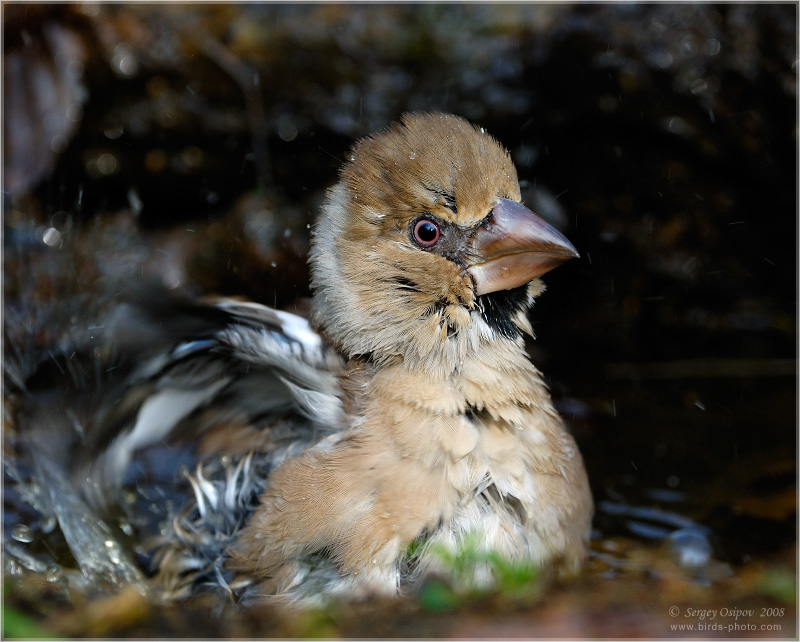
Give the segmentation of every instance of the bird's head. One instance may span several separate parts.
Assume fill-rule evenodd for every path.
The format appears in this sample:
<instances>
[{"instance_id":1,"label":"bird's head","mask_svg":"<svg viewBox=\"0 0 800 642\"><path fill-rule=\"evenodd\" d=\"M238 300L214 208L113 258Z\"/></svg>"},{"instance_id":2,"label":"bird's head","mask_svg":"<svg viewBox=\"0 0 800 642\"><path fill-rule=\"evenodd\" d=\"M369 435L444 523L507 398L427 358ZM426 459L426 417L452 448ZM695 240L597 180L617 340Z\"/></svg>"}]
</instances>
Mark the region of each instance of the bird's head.
<instances>
[{"instance_id":1,"label":"bird's head","mask_svg":"<svg viewBox=\"0 0 800 642\"><path fill-rule=\"evenodd\" d=\"M315 322L347 356L364 355L377 362L401 358L412 367L450 372L479 344L501 338L521 342L521 331L531 332L526 312L543 286L537 277L578 254L565 237L521 204L517 173L507 151L491 136L459 117L435 113L404 114L401 122L355 144L341 172L340 181L331 189L315 229L310 257Z\"/></svg>"}]
</instances>

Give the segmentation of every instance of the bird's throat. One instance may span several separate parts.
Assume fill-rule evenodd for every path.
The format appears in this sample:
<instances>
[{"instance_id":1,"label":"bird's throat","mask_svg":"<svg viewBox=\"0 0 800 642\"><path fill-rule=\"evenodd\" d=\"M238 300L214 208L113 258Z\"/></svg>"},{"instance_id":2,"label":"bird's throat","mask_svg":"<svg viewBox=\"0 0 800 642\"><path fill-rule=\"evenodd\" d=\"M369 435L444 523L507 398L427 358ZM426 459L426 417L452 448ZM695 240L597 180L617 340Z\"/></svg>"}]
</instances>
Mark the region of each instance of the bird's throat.
<instances>
[{"instance_id":1,"label":"bird's throat","mask_svg":"<svg viewBox=\"0 0 800 642\"><path fill-rule=\"evenodd\" d=\"M521 330L515 321L519 314L527 311L531 303L529 292L529 283L509 290L502 290L478 296L476 306L487 325L503 337L513 338L521 334Z\"/></svg>"}]
</instances>

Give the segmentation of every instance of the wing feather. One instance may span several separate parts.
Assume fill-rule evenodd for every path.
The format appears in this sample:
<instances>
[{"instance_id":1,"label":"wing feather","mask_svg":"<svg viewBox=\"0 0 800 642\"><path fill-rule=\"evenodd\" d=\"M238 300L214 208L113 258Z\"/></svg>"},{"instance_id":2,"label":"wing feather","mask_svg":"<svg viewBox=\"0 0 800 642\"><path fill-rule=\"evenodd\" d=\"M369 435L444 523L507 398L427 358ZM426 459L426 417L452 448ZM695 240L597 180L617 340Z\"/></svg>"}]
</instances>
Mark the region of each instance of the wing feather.
<instances>
[{"instance_id":1,"label":"wing feather","mask_svg":"<svg viewBox=\"0 0 800 642\"><path fill-rule=\"evenodd\" d=\"M150 501L143 489L163 483L159 496L173 496L181 482L191 499L185 510L204 508L207 520L218 520L221 533L242 519L274 466L342 430L345 424L337 375L342 363L304 318L254 303L227 299L209 299L196 304L155 297L152 301L120 303L97 327L104 330L89 346L75 346L35 368L22 389L18 425L25 428L20 441L34 474L64 481L48 485L49 493L36 495L44 502L41 508L59 519L76 560L96 560L105 554L96 547L98 537L66 518L62 506L83 506L81 523L91 523L90 512L106 509L123 485L137 489L141 506ZM255 457L241 450L227 459L219 455L200 464L203 446L214 445L219 452L238 440L257 452ZM207 551L194 545L170 553L183 563L194 554L199 560L220 559L220 543ZM113 568L114 559L83 569L89 577L97 577L100 569ZM198 473L181 477L179 466L196 465ZM185 444L196 453L190 457L169 444ZM218 475L202 486L204 468ZM171 517L166 507L150 521ZM190 522L178 520L172 538L178 540L179 526ZM160 449L159 457L147 454ZM123 508L136 511L136 504Z\"/></svg>"}]
</instances>

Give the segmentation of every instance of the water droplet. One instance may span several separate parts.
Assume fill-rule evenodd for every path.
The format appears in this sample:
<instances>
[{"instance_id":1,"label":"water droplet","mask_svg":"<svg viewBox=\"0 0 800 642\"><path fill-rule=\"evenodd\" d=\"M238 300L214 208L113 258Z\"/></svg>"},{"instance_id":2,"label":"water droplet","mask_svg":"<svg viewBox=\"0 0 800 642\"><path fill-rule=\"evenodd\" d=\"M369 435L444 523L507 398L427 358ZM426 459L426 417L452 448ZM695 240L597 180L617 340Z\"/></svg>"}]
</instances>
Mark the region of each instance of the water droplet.
<instances>
[{"instance_id":1,"label":"water droplet","mask_svg":"<svg viewBox=\"0 0 800 642\"><path fill-rule=\"evenodd\" d=\"M65 135L57 134L51 138L50 143L50 147L53 152L57 154L61 153L66 150L68 144L68 140Z\"/></svg>"},{"instance_id":2,"label":"water droplet","mask_svg":"<svg viewBox=\"0 0 800 642\"><path fill-rule=\"evenodd\" d=\"M117 71L126 76L132 76L138 71L138 62L129 46L123 43L121 43L115 47L115 54L112 59L112 63Z\"/></svg>"},{"instance_id":3,"label":"water droplet","mask_svg":"<svg viewBox=\"0 0 800 642\"><path fill-rule=\"evenodd\" d=\"M123 75L130 76L135 74L138 68L138 62L133 56L129 55L123 56L115 56L113 60L119 70Z\"/></svg>"},{"instance_id":4,"label":"water droplet","mask_svg":"<svg viewBox=\"0 0 800 642\"><path fill-rule=\"evenodd\" d=\"M48 534L52 532L56 527L58 522L54 516L50 516L44 520L40 525L40 529L43 533Z\"/></svg>"},{"instance_id":5,"label":"water droplet","mask_svg":"<svg viewBox=\"0 0 800 642\"><path fill-rule=\"evenodd\" d=\"M416 156L416 154L415 152L411 152L409 156L410 161L411 160L415 160Z\"/></svg>"},{"instance_id":6,"label":"water droplet","mask_svg":"<svg viewBox=\"0 0 800 642\"><path fill-rule=\"evenodd\" d=\"M78 79L82 77L84 72L84 65L80 60L74 59L68 63L66 70L69 76L74 79Z\"/></svg>"},{"instance_id":7,"label":"water droplet","mask_svg":"<svg viewBox=\"0 0 800 642\"><path fill-rule=\"evenodd\" d=\"M63 570L58 564L52 564L47 567L45 576L47 581L53 583L59 582L63 576Z\"/></svg>"},{"instance_id":8,"label":"water droplet","mask_svg":"<svg viewBox=\"0 0 800 642\"><path fill-rule=\"evenodd\" d=\"M673 62L673 57L671 53L664 51L658 53L655 57L655 63L659 68L664 69L670 68Z\"/></svg>"},{"instance_id":9,"label":"water droplet","mask_svg":"<svg viewBox=\"0 0 800 642\"><path fill-rule=\"evenodd\" d=\"M114 140L120 137L124 133L124 129L121 124L117 124L104 130L104 135L108 138Z\"/></svg>"},{"instance_id":10,"label":"water droplet","mask_svg":"<svg viewBox=\"0 0 800 642\"><path fill-rule=\"evenodd\" d=\"M34 539L33 533L29 526L22 524L18 524L13 527L12 532L12 538L17 541L25 543L31 543Z\"/></svg>"},{"instance_id":11,"label":"water droplet","mask_svg":"<svg viewBox=\"0 0 800 642\"><path fill-rule=\"evenodd\" d=\"M45 244L52 247L58 245L61 240L61 233L55 228L51 227L46 230L43 235L42 239Z\"/></svg>"},{"instance_id":12,"label":"water droplet","mask_svg":"<svg viewBox=\"0 0 800 642\"><path fill-rule=\"evenodd\" d=\"M677 530L668 536L671 549L677 554L680 565L686 568L699 568L705 566L710 561L713 550L711 545L705 533L695 528L690 527Z\"/></svg>"},{"instance_id":13,"label":"water droplet","mask_svg":"<svg viewBox=\"0 0 800 642\"><path fill-rule=\"evenodd\" d=\"M113 174L117 171L118 163L116 158L113 154L105 153L99 156L97 160L97 169L101 175L109 175Z\"/></svg>"},{"instance_id":14,"label":"water droplet","mask_svg":"<svg viewBox=\"0 0 800 642\"><path fill-rule=\"evenodd\" d=\"M283 120L278 125L278 135L284 142L291 142L298 136L298 130L295 124L290 120Z\"/></svg>"},{"instance_id":15,"label":"water droplet","mask_svg":"<svg viewBox=\"0 0 800 642\"><path fill-rule=\"evenodd\" d=\"M128 521L123 519L119 521L120 530L128 536L132 536L134 531L132 525Z\"/></svg>"}]
</instances>

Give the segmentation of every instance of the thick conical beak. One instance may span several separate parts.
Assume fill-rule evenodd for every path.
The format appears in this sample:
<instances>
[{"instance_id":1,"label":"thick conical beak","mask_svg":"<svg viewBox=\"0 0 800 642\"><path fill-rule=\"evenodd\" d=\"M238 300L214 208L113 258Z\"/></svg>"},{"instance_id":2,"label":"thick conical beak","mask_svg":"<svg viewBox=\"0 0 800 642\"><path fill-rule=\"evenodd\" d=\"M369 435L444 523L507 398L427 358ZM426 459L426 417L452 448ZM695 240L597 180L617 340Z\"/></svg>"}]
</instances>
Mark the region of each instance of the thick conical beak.
<instances>
[{"instance_id":1,"label":"thick conical beak","mask_svg":"<svg viewBox=\"0 0 800 642\"><path fill-rule=\"evenodd\" d=\"M467 268L475 283L477 295L518 287L551 270L566 261L580 256L573 245L557 230L520 203L508 199L500 198L492 211L492 215L487 224L479 228L475 234L471 261Z\"/></svg>"}]
</instances>

